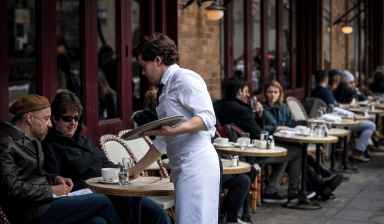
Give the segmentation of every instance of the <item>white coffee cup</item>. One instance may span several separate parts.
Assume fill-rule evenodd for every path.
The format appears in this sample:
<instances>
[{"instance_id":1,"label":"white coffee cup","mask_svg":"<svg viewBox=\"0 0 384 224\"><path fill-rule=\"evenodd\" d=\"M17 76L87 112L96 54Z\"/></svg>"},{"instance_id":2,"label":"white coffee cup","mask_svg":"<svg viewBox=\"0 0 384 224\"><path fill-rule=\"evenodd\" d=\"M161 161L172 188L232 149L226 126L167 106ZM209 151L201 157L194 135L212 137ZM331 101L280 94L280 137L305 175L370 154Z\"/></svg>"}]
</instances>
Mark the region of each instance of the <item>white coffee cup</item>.
<instances>
[{"instance_id":1,"label":"white coffee cup","mask_svg":"<svg viewBox=\"0 0 384 224\"><path fill-rule=\"evenodd\" d=\"M214 144L215 143L219 146L224 146L228 145L228 138L217 138L214 140Z\"/></svg>"},{"instance_id":2,"label":"white coffee cup","mask_svg":"<svg viewBox=\"0 0 384 224\"><path fill-rule=\"evenodd\" d=\"M309 134L310 130L308 127L304 126L297 126L296 129L299 134Z\"/></svg>"},{"instance_id":3,"label":"white coffee cup","mask_svg":"<svg viewBox=\"0 0 384 224\"><path fill-rule=\"evenodd\" d=\"M103 180L107 181L111 181L116 182L118 181L118 169L116 168L102 168L101 171L102 176Z\"/></svg>"}]
</instances>

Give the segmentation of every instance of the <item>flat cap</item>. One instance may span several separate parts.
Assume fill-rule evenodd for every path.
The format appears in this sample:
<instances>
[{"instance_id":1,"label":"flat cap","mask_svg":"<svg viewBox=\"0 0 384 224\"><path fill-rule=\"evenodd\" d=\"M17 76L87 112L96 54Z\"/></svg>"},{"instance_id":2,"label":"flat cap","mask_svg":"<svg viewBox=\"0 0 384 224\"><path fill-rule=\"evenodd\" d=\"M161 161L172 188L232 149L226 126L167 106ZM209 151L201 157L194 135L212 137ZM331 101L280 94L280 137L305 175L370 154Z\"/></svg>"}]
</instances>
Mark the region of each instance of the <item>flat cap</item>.
<instances>
[{"instance_id":1,"label":"flat cap","mask_svg":"<svg viewBox=\"0 0 384 224\"><path fill-rule=\"evenodd\" d=\"M10 107L9 112L15 116L24 113L36 111L41 110L47 108L51 106L47 98L39 95L33 94L26 96L18 100ZM14 119L11 120L14 121Z\"/></svg>"}]
</instances>

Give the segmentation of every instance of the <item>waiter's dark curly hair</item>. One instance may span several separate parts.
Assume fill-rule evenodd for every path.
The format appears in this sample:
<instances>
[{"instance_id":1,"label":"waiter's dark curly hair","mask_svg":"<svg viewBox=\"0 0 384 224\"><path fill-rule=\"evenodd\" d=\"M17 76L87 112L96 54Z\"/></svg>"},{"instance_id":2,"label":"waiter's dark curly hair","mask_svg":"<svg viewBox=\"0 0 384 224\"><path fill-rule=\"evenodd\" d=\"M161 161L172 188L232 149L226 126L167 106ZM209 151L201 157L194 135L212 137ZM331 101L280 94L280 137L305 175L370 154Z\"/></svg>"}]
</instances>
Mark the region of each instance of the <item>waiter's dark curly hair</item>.
<instances>
[{"instance_id":1,"label":"waiter's dark curly hair","mask_svg":"<svg viewBox=\"0 0 384 224\"><path fill-rule=\"evenodd\" d=\"M179 64L179 54L176 46L174 41L167 36L161 33L155 33L150 36L143 36L139 45L134 47L132 53L134 57L138 58L141 53L142 57L142 60L147 61L154 61L155 57L159 56L163 58L163 64L166 65Z\"/></svg>"}]
</instances>

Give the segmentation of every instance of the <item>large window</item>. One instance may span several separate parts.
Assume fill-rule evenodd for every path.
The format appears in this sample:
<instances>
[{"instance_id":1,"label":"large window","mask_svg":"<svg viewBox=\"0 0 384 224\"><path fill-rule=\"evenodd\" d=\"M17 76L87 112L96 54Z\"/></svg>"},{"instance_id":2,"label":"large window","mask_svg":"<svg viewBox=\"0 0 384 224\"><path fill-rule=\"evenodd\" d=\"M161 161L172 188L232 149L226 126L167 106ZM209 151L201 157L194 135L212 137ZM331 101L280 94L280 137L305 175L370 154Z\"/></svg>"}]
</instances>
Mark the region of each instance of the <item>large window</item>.
<instances>
[{"instance_id":1,"label":"large window","mask_svg":"<svg viewBox=\"0 0 384 224\"><path fill-rule=\"evenodd\" d=\"M324 61L324 69L329 70L331 69L331 26L332 28L331 19L331 5L330 0L323 0L323 41Z\"/></svg>"},{"instance_id":2,"label":"large window","mask_svg":"<svg viewBox=\"0 0 384 224\"><path fill-rule=\"evenodd\" d=\"M8 62L9 64L8 69L9 91L9 107L16 101L21 98L30 94L36 94L37 92L36 88L38 76L37 77L36 60L37 56L36 45L35 2L34 0L24 1L8 0L8 45ZM9 120L13 118L11 114Z\"/></svg>"},{"instance_id":3,"label":"large window","mask_svg":"<svg viewBox=\"0 0 384 224\"><path fill-rule=\"evenodd\" d=\"M233 4L234 12L233 26L234 28L234 46L233 50L234 54L234 76L242 78L246 77L245 76L244 71L245 73L244 56L244 4L243 0L240 0Z\"/></svg>"},{"instance_id":4,"label":"large window","mask_svg":"<svg viewBox=\"0 0 384 224\"><path fill-rule=\"evenodd\" d=\"M141 93L140 89L141 85L140 81L141 79L141 71L140 66L136 58L132 57L132 82L132 88L133 94L132 92L133 111L142 110L143 104L142 100L140 99ZM140 1L137 1L131 0L131 29L132 43L132 47L133 47L137 46L140 42L140 38L142 31L141 29L140 31Z\"/></svg>"},{"instance_id":5,"label":"large window","mask_svg":"<svg viewBox=\"0 0 384 224\"><path fill-rule=\"evenodd\" d=\"M262 87L263 83L263 78L261 74L261 40L260 36L261 30L260 24L261 20L260 3L260 1L253 1L252 14L253 42L252 40L253 48L253 69L252 73L253 91L254 94L260 94L261 92Z\"/></svg>"},{"instance_id":6,"label":"large window","mask_svg":"<svg viewBox=\"0 0 384 224\"><path fill-rule=\"evenodd\" d=\"M268 67L269 75L269 79L271 80L275 80L277 79L276 74L276 26L276 0L268 0L268 48L269 52L268 55L268 59L269 69Z\"/></svg>"},{"instance_id":7,"label":"large window","mask_svg":"<svg viewBox=\"0 0 384 224\"><path fill-rule=\"evenodd\" d=\"M289 20L290 12L290 0L284 0L283 3L283 11L282 16L283 32L282 36L283 40L283 60L282 64L283 70L283 89L286 90L291 89L290 79L291 71L290 72L291 67L290 52L291 54L290 48L291 50L290 35L290 18Z\"/></svg>"},{"instance_id":8,"label":"large window","mask_svg":"<svg viewBox=\"0 0 384 224\"><path fill-rule=\"evenodd\" d=\"M98 10L97 19L98 31L98 102L99 120L112 119L118 117L118 109L117 100L119 88L118 89L119 72L117 64L117 56L119 50L116 35L117 26L116 15L116 4L115 0L98 0L97 2Z\"/></svg>"},{"instance_id":9,"label":"large window","mask_svg":"<svg viewBox=\"0 0 384 224\"><path fill-rule=\"evenodd\" d=\"M57 46L57 86L58 92L65 91L69 91L75 93L80 100L82 100L81 79L81 56L80 23L80 5L79 0L57 0L56 5L56 24Z\"/></svg>"}]
</instances>

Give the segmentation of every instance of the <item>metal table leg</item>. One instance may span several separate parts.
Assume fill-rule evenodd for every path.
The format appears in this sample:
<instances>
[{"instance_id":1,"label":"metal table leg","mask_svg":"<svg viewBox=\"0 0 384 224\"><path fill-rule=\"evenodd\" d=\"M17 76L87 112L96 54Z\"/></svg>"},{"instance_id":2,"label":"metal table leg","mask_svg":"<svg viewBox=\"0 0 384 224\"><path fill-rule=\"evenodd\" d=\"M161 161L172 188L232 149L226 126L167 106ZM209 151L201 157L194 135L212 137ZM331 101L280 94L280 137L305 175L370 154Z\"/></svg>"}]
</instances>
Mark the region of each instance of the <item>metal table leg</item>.
<instances>
[{"instance_id":1,"label":"metal table leg","mask_svg":"<svg viewBox=\"0 0 384 224\"><path fill-rule=\"evenodd\" d=\"M140 224L141 222L141 201L142 197L132 197L133 199L133 223L136 224Z\"/></svg>"},{"instance_id":2,"label":"metal table leg","mask_svg":"<svg viewBox=\"0 0 384 224\"><path fill-rule=\"evenodd\" d=\"M336 173L335 164L336 155L335 151L336 143L334 143L330 146L332 147L331 152L331 166L330 170L332 173Z\"/></svg>"},{"instance_id":3,"label":"metal table leg","mask_svg":"<svg viewBox=\"0 0 384 224\"><path fill-rule=\"evenodd\" d=\"M343 159L341 164L337 169L338 172L351 173L355 173L359 172L358 168L350 167L347 160L347 140L348 136L347 136L345 137L344 138L344 146Z\"/></svg>"},{"instance_id":4,"label":"metal table leg","mask_svg":"<svg viewBox=\"0 0 384 224\"><path fill-rule=\"evenodd\" d=\"M311 210L323 208L321 206L317 204L310 201L307 197L306 185L307 171L307 151L308 143L304 143L303 145L302 156L302 171L301 190L301 194L299 194L298 199L296 202L292 203L288 203L283 205L284 207L291 208L307 210Z\"/></svg>"}]
</instances>

